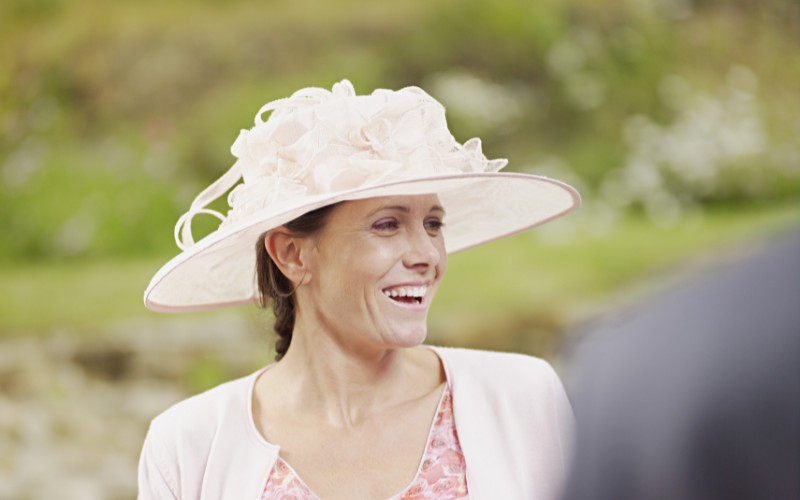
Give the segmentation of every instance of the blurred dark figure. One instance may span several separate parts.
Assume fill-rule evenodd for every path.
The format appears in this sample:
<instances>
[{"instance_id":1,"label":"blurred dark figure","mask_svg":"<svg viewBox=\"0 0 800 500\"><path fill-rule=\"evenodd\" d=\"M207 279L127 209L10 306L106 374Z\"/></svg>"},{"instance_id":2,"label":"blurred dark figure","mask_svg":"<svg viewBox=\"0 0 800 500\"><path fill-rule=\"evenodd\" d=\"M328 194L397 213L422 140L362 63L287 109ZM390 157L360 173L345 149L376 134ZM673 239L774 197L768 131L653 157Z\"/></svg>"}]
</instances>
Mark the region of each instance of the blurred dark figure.
<instances>
[{"instance_id":1,"label":"blurred dark figure","mask_svg":"<svg viewBox=\"0 0 800 500\"><path fill-rule=\"evenodd\" d=\"M681 285L586 333L571 355L572 397L578 425L574 463L563 500L625 500L632 499L675 500L800 499L800 229L751 255L725 264L718 269Z\"/></svg>"}]
</instances>

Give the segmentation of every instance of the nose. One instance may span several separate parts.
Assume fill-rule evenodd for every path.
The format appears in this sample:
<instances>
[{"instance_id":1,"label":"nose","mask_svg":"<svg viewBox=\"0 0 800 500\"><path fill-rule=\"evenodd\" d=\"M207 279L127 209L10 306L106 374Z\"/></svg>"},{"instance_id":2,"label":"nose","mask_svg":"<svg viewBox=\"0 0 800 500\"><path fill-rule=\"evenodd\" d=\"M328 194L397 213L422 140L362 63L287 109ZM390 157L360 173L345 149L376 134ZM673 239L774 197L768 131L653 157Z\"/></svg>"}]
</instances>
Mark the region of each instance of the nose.
<instances>
[{"instance_id":1,"label":"nose","mask_svg":"<svg viewBox=\"0 0 800 500\"><path fill-rule=\"evenodd\" d=\"M442 237L441 235L432 236L423 228L408 232L408 246L403 259L404 265L409 268L423 269L434 268L437 266L442 258L443 245L440 241Z\"/></svg>"}]
</instances>

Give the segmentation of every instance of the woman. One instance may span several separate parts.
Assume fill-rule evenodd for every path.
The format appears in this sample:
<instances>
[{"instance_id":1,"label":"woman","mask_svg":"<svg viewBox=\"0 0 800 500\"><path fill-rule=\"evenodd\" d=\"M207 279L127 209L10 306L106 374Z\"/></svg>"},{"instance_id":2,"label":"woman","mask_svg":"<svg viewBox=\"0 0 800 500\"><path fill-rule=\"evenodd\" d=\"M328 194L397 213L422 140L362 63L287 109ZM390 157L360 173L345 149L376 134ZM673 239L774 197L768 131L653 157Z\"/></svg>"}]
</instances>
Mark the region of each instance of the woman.
<instances>
[{"instance_id":1,"label":"woman","mask_svg":"<svg viewBox=\"0 0 800 500\"><path fill-rule=\"evenodd\" d=\"M242 132L231 149L237 160L230 170L198 196L176 227L176 239L183 252L159 270L145 293L145 305L156 311L191 311L260 301L272 305L275 315L277 363L178 404L152 421L140 462L140 498L553 498L563 475L569 408L558 378L546 362L526 356L424 346L427 312L446 269L447 254L528 228L568 212L579 203L577 192L558 181L529 175L497 172L507 161L486 159L476 138L459 145L447 129L442 105L415 87L358 96L346 79L328 90L306 89L264 106L257 115L255 128ZM220 218L220 228L194 244L190 220L200 212ZM231 192L227 217L205 207L241 180Z\"/></svg>"}]
</instances>

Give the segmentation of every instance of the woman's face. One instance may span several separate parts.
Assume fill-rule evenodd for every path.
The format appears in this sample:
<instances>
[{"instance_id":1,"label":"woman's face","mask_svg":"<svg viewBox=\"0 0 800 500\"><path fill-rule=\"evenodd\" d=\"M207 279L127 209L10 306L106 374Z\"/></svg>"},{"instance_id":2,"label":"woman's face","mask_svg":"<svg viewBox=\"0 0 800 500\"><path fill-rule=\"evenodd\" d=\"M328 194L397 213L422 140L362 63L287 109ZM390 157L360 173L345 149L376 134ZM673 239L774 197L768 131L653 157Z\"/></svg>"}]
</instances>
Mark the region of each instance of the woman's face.
<instances>
[{"instance_id":1,"label":"woman's face","mask_svg":"<svg viewBox=\"0 0 800 500\"><path fill-rule=\"evenodd\" d=\"M426 319L430 305L445 271L447 260L442 230L444 211L435 195L418 195L375 198L342 203L334 209L318 238L311 238L305 243L311 246L308 263L309 281L298 292L299 315L309 315L323 324L316 325L335 335L338 342L365 344L380 347L409 347L421 344L427 333Z\"/></svg>"}]
</instances>

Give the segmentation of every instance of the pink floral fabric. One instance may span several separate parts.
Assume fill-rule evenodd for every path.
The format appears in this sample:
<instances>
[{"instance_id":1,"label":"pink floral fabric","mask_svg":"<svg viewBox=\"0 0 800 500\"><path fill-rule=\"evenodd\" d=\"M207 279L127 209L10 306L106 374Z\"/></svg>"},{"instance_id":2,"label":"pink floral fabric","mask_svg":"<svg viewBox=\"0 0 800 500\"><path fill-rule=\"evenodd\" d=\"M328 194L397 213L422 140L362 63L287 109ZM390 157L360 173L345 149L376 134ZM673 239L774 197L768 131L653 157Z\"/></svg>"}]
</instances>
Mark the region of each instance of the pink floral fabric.
<instances>
[{"instance_id":1,"label":"pink floral fabric","mask_svg":"<svg viewBox=\"0 0 800 500\"><path fill-rule=\"evenodd\" d=\"M449 386L445 386L422 459L414 480L404 491L394 496L389 500L411 500L434 499L456 500L468 498L465 461L459 443L453 417L452 398ZM303 482L287 462L278 457L269 478L261 499L295 500L320 499Z\"/></svg>"}]
</instances>

